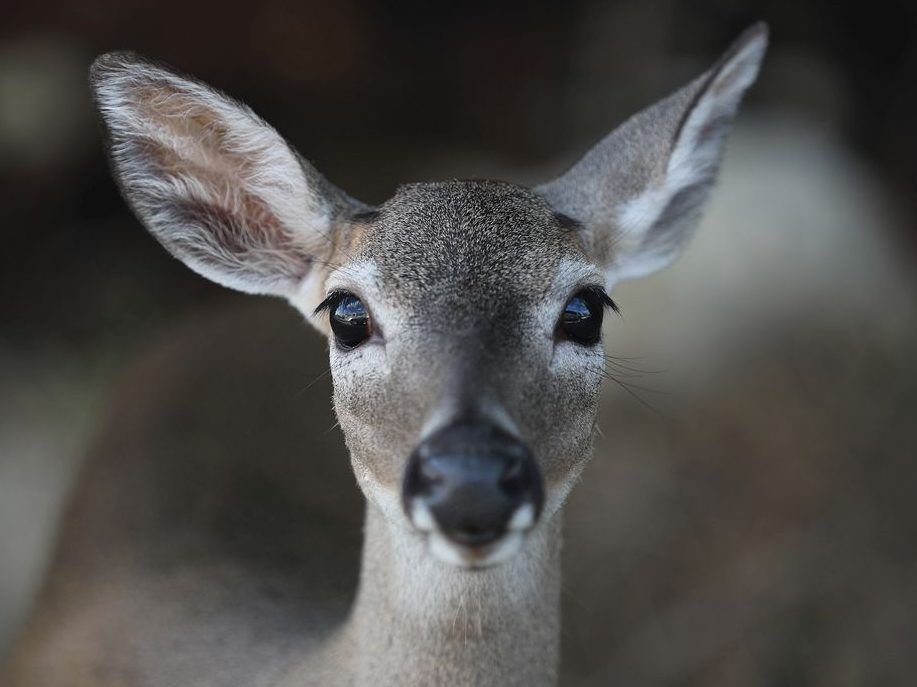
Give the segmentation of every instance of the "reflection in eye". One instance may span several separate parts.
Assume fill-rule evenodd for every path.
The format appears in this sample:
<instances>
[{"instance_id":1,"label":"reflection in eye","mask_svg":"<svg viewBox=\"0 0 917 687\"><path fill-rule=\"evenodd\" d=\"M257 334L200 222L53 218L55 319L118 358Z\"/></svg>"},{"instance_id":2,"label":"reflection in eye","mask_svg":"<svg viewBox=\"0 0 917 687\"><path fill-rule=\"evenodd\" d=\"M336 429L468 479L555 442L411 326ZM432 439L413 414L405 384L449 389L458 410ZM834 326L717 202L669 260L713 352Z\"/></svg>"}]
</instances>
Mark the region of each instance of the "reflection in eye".
<instances>
[{"instance_id":1,"label":"reflection in eye","mask_svg":"<svg viewBox=\"0 0 917 687\"><path fill-rule=\"evenodd\" d=\"M341 348L348 350L355 348L368 339L371 333L371 325L368 313L362 301L352 294L341 291L332 293L315 309L315 315L324 310L328 310L330 314L330 325L336 341Z\"/></svg>"},{"instance_id":2,"label":"reflection in eye","mask_svg":"<svg viewBox=\"0 0 917 687\"><path fill-rule=\"evenodd\" d=\"M576 294L566 304L558 326L559 331L568 339L578 344L586 346L596 344L600 341L604 310L605 305L617 311L617 307L600 287L587 287Z\"/></svg>"},{"instance_id":3,"label":"reflection in eye","mask_svg":"<svg viewBox=\"0 0 917 687\"><path fill-rule=\"evenodd\" d=\"M566 324L579 322L591 316L592 314L585 300L580 296L574 296L566 305L563 315L563 322Z\"/></svg>"}]
</instances>

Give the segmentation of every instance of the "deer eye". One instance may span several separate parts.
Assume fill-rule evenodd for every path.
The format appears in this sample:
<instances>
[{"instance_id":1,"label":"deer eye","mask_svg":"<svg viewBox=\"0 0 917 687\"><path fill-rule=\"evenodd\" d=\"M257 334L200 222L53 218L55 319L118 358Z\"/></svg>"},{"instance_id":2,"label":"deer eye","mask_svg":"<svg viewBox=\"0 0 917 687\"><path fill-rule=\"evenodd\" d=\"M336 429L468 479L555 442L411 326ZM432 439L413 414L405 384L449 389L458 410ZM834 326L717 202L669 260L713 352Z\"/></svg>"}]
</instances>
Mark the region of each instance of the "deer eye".
<instances>
[{"instance_id":1,"label":"deer eye","mask_svg":"<svg viewBox=\"0 0 917 687\"><path fill-rule=\"evenodd\" d=\"M604 292L598 288L589 287L580 291L567 302L561 317L558 327L559 332L566 338L578 344L591 346L596 344L600 341L604 306L616 307Z\"/></svg>"},{"instance_id":2,"label":"deer eye","mask_svg":"<svg viewBox=\"0 0 917 687\"><path fill-rule=\"evenodd\" d=\"M330 312L330 326L337 342L344 349L354 349L370 337L371 329L369 315L362 301L354 295L346 293L333 294L334 300L327 305Z\"/></svg>"}]
</instances>

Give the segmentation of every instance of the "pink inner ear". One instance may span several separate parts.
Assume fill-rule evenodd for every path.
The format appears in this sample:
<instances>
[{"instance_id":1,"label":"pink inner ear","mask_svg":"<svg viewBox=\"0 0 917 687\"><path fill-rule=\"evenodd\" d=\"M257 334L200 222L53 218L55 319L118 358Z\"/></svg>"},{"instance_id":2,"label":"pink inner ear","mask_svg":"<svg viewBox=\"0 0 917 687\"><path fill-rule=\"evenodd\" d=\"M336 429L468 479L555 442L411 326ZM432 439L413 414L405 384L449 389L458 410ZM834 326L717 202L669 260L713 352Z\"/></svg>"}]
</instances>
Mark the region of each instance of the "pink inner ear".
<instances>
[{"instance_id":1,"label":"pink inner ear","mask_svg":"<svg viewBox=\"0 0 917 687\"><path fill-rule=\"evenodd\" d=\"M223 206L191 198L176 205L177 216L199 229L199 234L173 238L173 248L202 265L226 269L228 260L233 260L240 274L247 274L258 279L281 280L295 282L305 278L312 263L312 256L294 242L261 200L251 195L243 197L244 212L241 216Z\"/></svg>"},{"instance_id":2,"label":"pink inner ear","mask_svg":"<svg viewBox=\"0 0 917 687\"><path fill-rule=\"evenodd\" d=\"M175 256L209 279L242 292L281 295L297 294L314 261L333 252L332 229L344 213L361 205L333 186L293 151L280 135L245 106L207 86L127 54L114 53L98 59L93 68L92 83L97 105L109 132L114 171L133 210L155 237Z\"/></svg>"},{"instance_id":3,"label":"pink inner ear","mask_svg":"<svg viewBox=\"0 0 917 687\"><path fill-rule=\"evenodd\" d=\"M212 175L216 191L221 191L219 177L227 177L243 184L246 175L251 173L251 161L229 144L229 125L221 115L200 102L200 97L185 93L168 84L138 88L134 95L138 120L147 132L149 140L162 151L160 171L174 175L191 176L204 183Z\"/></svg>"},{"instance_id":4,"label":"pink inner ear","mask_svg":"<svg viewBox=\"0 0 917 687\"><path fill-rule=\"evenodd\" d=\"M305 277L311 264L311 256L293 237L266 200L254 192L249 178L256 172L254 161L232 145L230 124L222 114L200 102L200 97L186 93L167 83L158 83L134 90L136 116L143 129L129 144L136 159L145 160L148 178L164 181L137 190L151 207L159 207L183 225L167 232L167 245L182 258L191 259L199 265L226 270L228 261L236 273L262 279L298 281Z\"/></svg>"},{"instance_id":5,"label":"pink inner ear","mask_svg":"<svg viewBox=\"0 0 917 687\"><path fill-rule=\"evenodd\" d=\"M255 275L297 280L304 278L311 262L309 253L294 240L265 200L248 190L238 165L231 164L233 157L226 156L227 164L214 164L218 156L185 155L191 148L178 149L163 145L161 140L145 139L136 143L155 174L171 185L172 193L167 197L147 199L154 205L171 206L179 219L185 224L184 231L172 231L173 248L201 264L218 267L231 258L240 270Z\"/></svg>"}]
</instances>

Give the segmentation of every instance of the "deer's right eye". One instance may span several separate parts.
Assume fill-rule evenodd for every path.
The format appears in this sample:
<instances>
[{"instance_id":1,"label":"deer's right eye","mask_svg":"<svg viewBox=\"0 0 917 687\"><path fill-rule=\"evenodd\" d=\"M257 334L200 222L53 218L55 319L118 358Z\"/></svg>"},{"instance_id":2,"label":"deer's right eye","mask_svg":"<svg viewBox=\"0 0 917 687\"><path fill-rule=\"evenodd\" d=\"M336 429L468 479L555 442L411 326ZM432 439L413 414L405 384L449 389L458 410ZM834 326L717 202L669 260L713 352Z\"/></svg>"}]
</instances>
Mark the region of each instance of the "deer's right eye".
<instances>
[{"instance_id":1,"label":"deer's right eye","mask_svg":"<svg viewBox=\"0 0 917 687\"><path fill-rule=\"evenodd\" d=\"M329 304L331 329L338 344L344 349L353 349L368 339L371 333L371 326L368 312L360 299L351 294L342 293L337 295L335 301Z\"/></svg>"}]
</instances>

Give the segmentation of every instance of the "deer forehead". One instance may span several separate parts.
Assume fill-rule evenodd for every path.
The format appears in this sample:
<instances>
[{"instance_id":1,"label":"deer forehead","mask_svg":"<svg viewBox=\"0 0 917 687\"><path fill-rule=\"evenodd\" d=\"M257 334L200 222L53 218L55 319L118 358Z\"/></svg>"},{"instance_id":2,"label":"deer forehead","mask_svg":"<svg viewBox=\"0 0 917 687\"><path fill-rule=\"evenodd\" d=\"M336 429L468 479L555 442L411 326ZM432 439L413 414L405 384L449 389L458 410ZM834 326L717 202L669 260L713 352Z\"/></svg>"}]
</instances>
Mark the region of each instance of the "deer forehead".
<instances>
[{"instance_id":1,"label":"deer forehead","mask_svg":"<svg viewBox=\"0 0 917 687\"><path fill-rule=\"evenodd\" d=\"M488 181L453 181L403 186L375 212L356 221L347 254L340 256L345 267L332 283L347 279L373 282L373 289L386 301L410 306L422 298L428 307L447 307L455 318L468 311L493 310L515 304L521 306L542 300L557 288L559 278L570 273L569 264L581 264L587 273L591 265L581 246L576 228L559 216L533 191L507 183Z\"/></svg>"}]
</instances>

